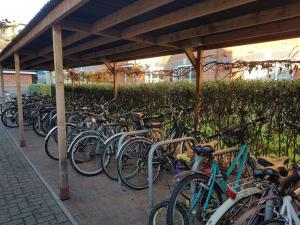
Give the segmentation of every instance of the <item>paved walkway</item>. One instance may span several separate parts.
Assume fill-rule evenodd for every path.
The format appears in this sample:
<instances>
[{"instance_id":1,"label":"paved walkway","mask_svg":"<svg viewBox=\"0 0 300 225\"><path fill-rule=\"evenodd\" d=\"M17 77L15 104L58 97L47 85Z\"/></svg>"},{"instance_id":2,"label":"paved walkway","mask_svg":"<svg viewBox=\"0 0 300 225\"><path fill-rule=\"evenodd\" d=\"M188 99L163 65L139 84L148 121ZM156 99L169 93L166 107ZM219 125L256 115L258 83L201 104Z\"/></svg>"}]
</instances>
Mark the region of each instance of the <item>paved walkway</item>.
<instances>
[{"instance_id":1,"label":"paved walkway","mask_svg":"<svg viewBox=\"0 0 300 225\"><path fill-rule=\"evenodd\" d=\"M66 225L71 223L60 206L51 194L45 185L36 173L28 161L20 150L13 142L0 125L0 225L17 225L21 224L30 225L38 224L53 225Z\"/></svg>"},{"instance_id":2,"label":"paved walkway","mask_svg":"<svg viewBox=\"0 0 300 225\"><path fill-rule=\"evenodd\" d=\"M148 210L147 205L148 201L147 197L148 189L137 191L124 187L120 187L117 182L111 180L103 174L93 177L86 177L78 174L69 163L68 169L69 177L69 182L71 199L62 202L79 225L144 225L148 224ZM44 146L44 138L37 136L34 132L31 127L25 127L25 137L26 147L22 149L24 153L51 188L58 196L59 192L59 173L58 162L49 158L45 153ZM170 194L168 189L161 179L154 186L154 202L157 203L167 198ZM18 129L5 129L16 142L18 139ZM0 145L8 140L0 140Z\"/></svg>"}]
</instances>

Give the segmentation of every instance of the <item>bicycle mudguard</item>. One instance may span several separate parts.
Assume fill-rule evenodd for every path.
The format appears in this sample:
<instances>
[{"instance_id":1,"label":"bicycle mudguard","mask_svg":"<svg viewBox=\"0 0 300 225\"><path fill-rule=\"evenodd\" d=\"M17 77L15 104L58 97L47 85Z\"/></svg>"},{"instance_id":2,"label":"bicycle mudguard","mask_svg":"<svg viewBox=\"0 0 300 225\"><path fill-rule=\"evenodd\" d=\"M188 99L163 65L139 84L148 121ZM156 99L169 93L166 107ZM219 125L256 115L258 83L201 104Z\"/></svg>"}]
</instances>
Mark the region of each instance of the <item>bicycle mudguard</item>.
<instances>
[{"instance_id":1,"label":"bicycle mudguard","mask_svg":"<svg viewBox=\"0 0 300 225\"><path fill-rule=\"evenodd\" d=\"M123 143L120 147L119 149L118 147L118 151L116 155L116 157L117 159L120 155L124 146L129 142L136 139L144 140L149 141L153 143L150 139L144 137L138 136L134 137L132 137L132 138L124 142Z\"/></svg>"},{"instance_id":2,"label":"bicycle mudguard","mask_svg":"<svg viewBox=\"0 0 300 225\"><path fill-rule=\"evenodd\" d=\"M68 153L71 152L72 148L73 148L75 143L76 143L78 139L85 135L87 133L90 135L99 135L99 133L97 131L87 130L85 131L84 131L80 133L77 135L76 136L72 141L69 146L67 150Z\"/></svg>"},{"instance_id":3,"label":"bicycle mudguard","mask_svg":"<svg viewBox=\"0 0 300 225\"><path fill-rule=\"evenodd\" d=\"M57 126L54 127L50 130L45 138L45 140L49 139L49 137L57 128ZM71 123L66 123L66 126L71 126L75 128L77 127L75 124Z\"/></svg>"},{"instance_id":4,"label":"bicycle mudguard","mask_svg":"<svg viewBox=\"0 0 300 225\"><path fill-rule=\"evenodd\" d=\"M256 194L262 193L263 190L256 187L251 187L253 188L248 188L247 191L243 191L242 193L238 193L235 199L229 198L219 207L211 217L206 224L207 225L216 225L218 222L226 212L232 208L236 203L242 199L250 196Z\"/></svg>"},{"instance_id":5,"label":"bicycle mudguard","mask_svg":"<svg viewBox=\"0 0 300 225\"><path fill-rule=\"evenodd\" d=\"M111 142L109 141L115 138L116 137L121 136L125 133L121 132L119 133L117 133L111 136L106 140L105 139L104 145L107 145L107 143Z\"/></svg>"}]
</instances>

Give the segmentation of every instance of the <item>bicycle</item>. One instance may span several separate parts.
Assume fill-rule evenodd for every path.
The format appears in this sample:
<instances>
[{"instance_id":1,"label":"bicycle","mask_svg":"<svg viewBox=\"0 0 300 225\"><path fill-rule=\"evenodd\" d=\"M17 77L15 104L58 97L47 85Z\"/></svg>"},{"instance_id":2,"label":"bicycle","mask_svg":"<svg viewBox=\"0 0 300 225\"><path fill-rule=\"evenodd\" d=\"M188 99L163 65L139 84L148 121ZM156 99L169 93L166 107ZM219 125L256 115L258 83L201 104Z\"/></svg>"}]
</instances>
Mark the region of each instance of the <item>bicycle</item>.
<instances>
[{"instance_id":1,"label":"bicycle","mask_svg":"<svg viewBox=\"0 0 300 225\"><path fill-rule=\"evenodd\" d=\"M269 160L269 158L263 158L262 162L265 163L265 167L258 167L254 172L254 177L257 179L252 182L257 183L260 187L241 188L236 192L234 189L241 185L237 184L233 184L229 191L235 193L232 198L229 198L212 216L207 223L207 225L223 224L246 225L280 224L299 225L299 218L297 218L292 205L292 199L296 199L300 192L298 185L296 195L293 188L300 178L300 169L297 164L293 164L292 169L288 172L286 165L288 161L288 157L282 157L277 159ZM300 126L289 123L296 131L300 132ZM243 201L248 200L248 204L246 208L242 203L242 207L236 207ZM257 200L253 202L250 200L258 196ZM261 185L266 182L267 177L267 185Z\"/></svg>"},{"instance_id":2,"label":"bicycle","mask_svg":"<svg viewBox=\"0 0 300 225\"><path fill-rule=\"evenodd\" d=\"M216 209L222 205L224 196L228 197L228 193L226 193L227 187L227 181L236 168L237 172L235 177L235 181L239 181L245 171L251 175L253 170L253 165L251 162L250 153L249 149L245 143L245 133L250 124L254 125L265 120L264 118L258 118L245 124L239 125L233 125L215 135L215 137L230 136L237 137L238 141L241 145L238 150L230 166L226 171L225 174L222 173L217 161L214 158L214 146L208 145L202 145L194 147L193 149L196 155L204 157L208 159L208 163L211 167L199 171L199 164L192 168L195 170L190 172L191 174L184 176L176 186L172 192L167 212L167 225L174 225L174 221L173 218L176 204L182 203L186 206L189 219L189 224L202 224L207 221Z\"/></svg>"},{"instance_id":3,"label":"bicycle","mask_svg":"<svg viewBox=\"0 0 300 225\"><path fill-rule=\"evenodd\" d=\"M147 172L148 164L148 153L151 147L155 142L159 141L161 137L156 137L155 132L145 137L139 136L131 138L122 144L117 160L117 166L118 176L127 187L137 190L148 188ZM175 139L180 137L193 135L198 136L198 139L207 139L206 135L195 131L186 126L186 122L182 119L192 112L192 108L183 109L183 108L171 108L171 120L167 121L165 125L169 126L168 134L166 139ZM178 144L171 144L166 147L156 151L154 155L153 167L155 171L154 182L158 177L162 168L171 168L175 159L174 154L177 149L178 151ZM190 148L190 146L179 146L182 152ZM158 125L159 128L162 124L149 124L149 128L153 128Z\"/></svg>"}]
</instances>

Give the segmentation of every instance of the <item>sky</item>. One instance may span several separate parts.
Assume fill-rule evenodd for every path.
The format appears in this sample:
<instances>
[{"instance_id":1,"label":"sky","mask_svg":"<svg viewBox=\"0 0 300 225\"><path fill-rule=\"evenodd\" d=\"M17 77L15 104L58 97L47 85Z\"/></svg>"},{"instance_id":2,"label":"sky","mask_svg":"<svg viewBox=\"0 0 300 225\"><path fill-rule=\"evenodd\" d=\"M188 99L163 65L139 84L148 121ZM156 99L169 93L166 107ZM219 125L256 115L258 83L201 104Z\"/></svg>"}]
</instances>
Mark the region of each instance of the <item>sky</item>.
<instances>
[{"instance_id":1,"label":"sky","mask_svg":"<svg viewBox=\"0 0 300 225\"><path fill-rule=\"evenodd\" d=\"M21 22L27 24L34 16L43 6L45 4L49 1L47 0L0 0L0 20L3 19L7 19L11 21Z\"/></svg>"}]
</instances>

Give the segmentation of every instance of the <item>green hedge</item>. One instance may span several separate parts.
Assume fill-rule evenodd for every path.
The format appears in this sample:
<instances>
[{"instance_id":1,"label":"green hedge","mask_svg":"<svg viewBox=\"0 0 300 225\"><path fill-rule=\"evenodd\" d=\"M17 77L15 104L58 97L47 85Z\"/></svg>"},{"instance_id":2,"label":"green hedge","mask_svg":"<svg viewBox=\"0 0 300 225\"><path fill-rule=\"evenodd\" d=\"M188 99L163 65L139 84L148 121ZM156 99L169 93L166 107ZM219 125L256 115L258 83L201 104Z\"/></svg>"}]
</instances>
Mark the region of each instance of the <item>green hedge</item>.
<instances>
[{"instance_id":1,"label":"green hedge","mask_svg":"<svg viewBox=\"0 0 300 225\"><path fill-rule=\"evenodd\" d=\"M28 89L28 91L30 95L34 94L34 93L43 95L43 96L47 95L51 95L51 87L50 85L40 84L31 84Z\"/></svg>"},{"instance_id":2,"label":"green hedge","mask_svg":"<svg viewBox=\"0 0 300 225\"><path fill-rule=\"evenodd\" d=\"M202 129L206 132L211 133L227 125L263 115L267 117L269 122L262 126L257 127L257 132L255 132L249 142L253 154L276 155L288 155L293 158L298 157L300 152L300 140L292 130L284 127L284 120L295 122L300 122L300 81L235 81L233 82L207 82L202 93L201 116ZM121 85L119 89L119 96L118 100L121 104L124 111L137 108L141 108L149 113L157 113L161 105L172 103L178 103L185 107L190 107L194 105L194 96L195 84L187 82L181 82L177 83L164 83L133 85ZM80 102L90 102L94 101L98 102L104 99L109 100L113 97L113 84L99 84L97 85L84 85L75 87L73 95L74 99L84 98ZM71 97L72 93L72 88L66 85L66 95Z\"/></svg>"}]
</instances>

